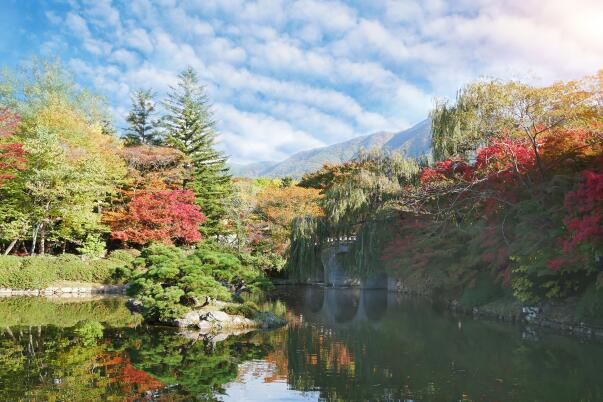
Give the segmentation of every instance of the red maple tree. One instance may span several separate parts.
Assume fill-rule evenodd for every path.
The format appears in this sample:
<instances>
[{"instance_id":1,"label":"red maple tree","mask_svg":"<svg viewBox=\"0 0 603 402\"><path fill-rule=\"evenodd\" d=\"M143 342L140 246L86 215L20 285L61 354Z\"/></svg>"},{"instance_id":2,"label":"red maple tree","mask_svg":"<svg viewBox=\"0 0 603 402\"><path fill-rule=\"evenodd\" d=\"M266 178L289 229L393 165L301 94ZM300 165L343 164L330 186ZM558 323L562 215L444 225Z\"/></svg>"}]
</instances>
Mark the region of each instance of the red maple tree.
<instances>
[{"instance_id":1,"label":"red maple tree","mask_svg":"<svg viewBox=\"0 0 603 402\"><path fill-rule=\"evenodd\" d=\"M113 216L112 222L113 226L112 238L129 243L144 245L154 241L168 244L179 243L191 243L201 240L201 236L198 226L207 219L198 206L194 204L195 197L193 192L189 190L161 190L159 191L144 191L136 193L118 217Z\"/></svg>"},{"instance_id":2,"label":"red maple tree","mask_svg":"<svg viewBox=\"0 0 603 402\"><path fill-rule=\"evenodd\" d=\"M16 171L23 169L26 162L25 155L22 144L7 141L13 134L20 121L19 116L5 109L0 109L0 186L6 180L13 178Z\"/></svg>"}]
</instances>

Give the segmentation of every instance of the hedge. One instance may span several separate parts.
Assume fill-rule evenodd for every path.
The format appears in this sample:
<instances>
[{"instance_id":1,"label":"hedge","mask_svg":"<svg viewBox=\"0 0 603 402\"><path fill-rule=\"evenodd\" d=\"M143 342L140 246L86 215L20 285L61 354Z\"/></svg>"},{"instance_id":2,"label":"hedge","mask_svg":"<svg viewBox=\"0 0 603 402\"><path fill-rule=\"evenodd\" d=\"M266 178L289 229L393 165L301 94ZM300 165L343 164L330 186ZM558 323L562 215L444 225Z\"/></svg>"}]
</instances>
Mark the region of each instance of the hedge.
<instances>
[{"instance_id":1,"label":"hedge","mask_svg":"<svg viewBox=\"0 0 603 402\"><path fill-rule=\"evenodd\" d=\"M82 260L78 255L65 254L58 256L36 256L30 257L0 256L0 288L25 289L39 289L47 287L58 281L74 281L100 283L112 283L116 270L126 267L130 262L121 254L104 259L88 260Z\"/></svg>"}]
</instances>

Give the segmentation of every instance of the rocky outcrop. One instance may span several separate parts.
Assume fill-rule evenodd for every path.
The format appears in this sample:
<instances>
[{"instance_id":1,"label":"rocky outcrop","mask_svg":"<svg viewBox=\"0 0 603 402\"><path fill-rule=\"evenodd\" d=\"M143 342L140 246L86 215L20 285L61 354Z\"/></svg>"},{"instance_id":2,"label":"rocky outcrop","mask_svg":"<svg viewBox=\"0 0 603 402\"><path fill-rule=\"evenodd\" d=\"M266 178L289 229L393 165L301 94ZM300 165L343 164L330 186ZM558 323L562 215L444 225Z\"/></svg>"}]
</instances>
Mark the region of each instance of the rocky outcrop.
<instances>
[{"instance_id":1,"label":"rocky outcrop","mask_svg":"<svg viewBox=\"0 0 603 402\"><path fill-rule=\"evenodd\" d=\"M277 328L286 325L287 321L283 318L271 312L265 311L260 311L251 318L236 314L229 314L220 310L233 304L225 303L217 302L217 303L203 308L190 311L179 318L174 320L157 323L182 328L196 328L197 331L203 334L216 333L225 331L230 332L249 329L268 329ZM133 299L129 299L126 305L132 312L141 313L143 306L141 302Z\"/></svg>"}]
</instances>

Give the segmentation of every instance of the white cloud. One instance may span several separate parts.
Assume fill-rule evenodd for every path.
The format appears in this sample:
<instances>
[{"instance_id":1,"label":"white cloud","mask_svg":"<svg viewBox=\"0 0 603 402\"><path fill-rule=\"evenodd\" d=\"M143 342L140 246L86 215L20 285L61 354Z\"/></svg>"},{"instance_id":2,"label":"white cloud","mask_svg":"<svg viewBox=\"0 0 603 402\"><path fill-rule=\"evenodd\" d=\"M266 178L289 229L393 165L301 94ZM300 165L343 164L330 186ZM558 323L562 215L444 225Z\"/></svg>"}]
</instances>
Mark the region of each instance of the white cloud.
<instances>
[{"instance_id":1,"label":"white cloud","mask_svg":"<svg viewBox=\"0 0 603 402\"><path fill-rule=\"evenodd\" d=\"M265 114L244 112L235 108L230 105L218 104L215 109L220 118L220 123L223 128L222 135L223 144L234 156L233 161L241 163L260 160L279 160L298 150L322 146L324 143L316 139L306 132L294 128L287 121L275 119Z\"/></svg>"},{"instance_id":2,"label":"white cloud","mask_svg":"<svg viewBox=\"0 0 603 402\"><path fill-rule=\"evenodd\" d=\"M146 30L141 28L134 28L126 34L126 44L135 49L140 51L144 53L148 53L152 52L154 48L151 40Z\"/></svg>"},{"instance_id":3,"label":"white cloud","mask_svg":"<svg viewBox=\"0 0 603 402\"><path fill-rule=\"evenodd\" d=\"M603 3L596 0L548 1L544 8L540 0L461 0L453 2L438 0L376 0L369 2L302 0L231 0L161 1L133 0L117 5L110 0L70 0L71 8L66 11L48 10L44 13L53 28L39 51L67 53L75 48L70 64L80 75L110 97L118 120L123 117L129 105L128 93L136 87L153 88L162 96L176 81L177 74L189 64L196 69L217 106L216 115L223 133L222 146L239 161L283 158L293 152L375 131L400 129L425 117L435 96L452 96L462 84L483 75L529 79L540 78L542 82L579 77L603 67ZM67 34L70 41L60 41Z\"/></svg>"}]
</instances>

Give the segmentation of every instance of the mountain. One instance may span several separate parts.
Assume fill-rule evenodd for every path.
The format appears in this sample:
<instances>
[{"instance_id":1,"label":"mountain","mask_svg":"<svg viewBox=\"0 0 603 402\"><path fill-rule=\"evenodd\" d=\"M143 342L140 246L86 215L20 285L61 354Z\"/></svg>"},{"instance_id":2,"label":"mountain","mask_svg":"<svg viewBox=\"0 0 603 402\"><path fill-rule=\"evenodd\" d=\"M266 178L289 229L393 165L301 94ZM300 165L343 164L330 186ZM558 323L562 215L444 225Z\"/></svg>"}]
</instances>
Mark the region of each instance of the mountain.
<instances>
[{"instance_id":1,"label":"mountain","mask_svg":"<svg viewBox=\"0 0 603 402\"><path fill-rule=\"evenodd\" d=\"M259 177L264 176L262 173L277 164L279 162L269 161L261 161L257 162L248 164L240 164L230 163L229 165L232 176L237 177Z\"/></svg>"},{"instance_id":2,"label":"mountain","mask_svg":"<svg viewBox=\"0 0 603 402\"><path fill-rule=\"evenodd\" d=\"M417 157L429 152L431 143L430 130L431 125L430 120L426 119L408 129L396 133L390 132L379 132L364 136L357 137L344 142L328 146L300 152L293 155L281 162L259 162L246 165L231 164L231 171L233 176L252 177L282 177L287 176L300 177L305 173L320 169L325 163L334 164L345 162L353 158L362 150L377 149L397 151L404 151L408 156Z\"/></svg>"}]
</instances>

